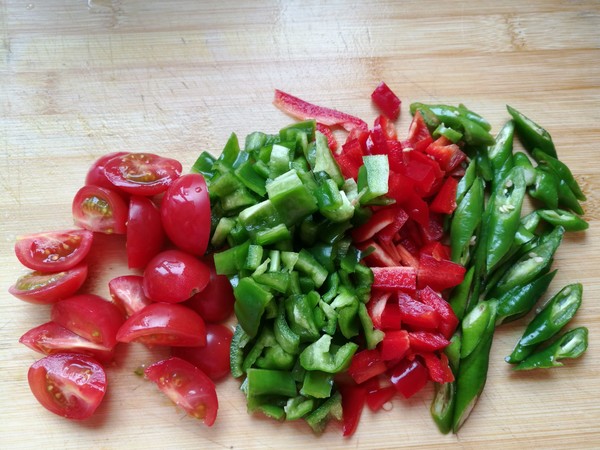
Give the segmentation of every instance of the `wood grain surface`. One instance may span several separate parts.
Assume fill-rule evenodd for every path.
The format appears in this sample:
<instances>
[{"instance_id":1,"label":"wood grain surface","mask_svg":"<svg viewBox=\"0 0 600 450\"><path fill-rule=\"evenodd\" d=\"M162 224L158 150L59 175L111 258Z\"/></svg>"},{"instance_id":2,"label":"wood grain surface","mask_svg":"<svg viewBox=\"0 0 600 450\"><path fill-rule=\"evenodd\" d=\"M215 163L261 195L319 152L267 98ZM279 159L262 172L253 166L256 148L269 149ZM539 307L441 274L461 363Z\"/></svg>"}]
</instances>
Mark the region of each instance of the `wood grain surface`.
<instances>
[{"instance_id":1,"label":"wood grain surface","mask_svg":"<svg viewBox=\"0 0 600 450\"><path fill-rule=\"evenodd\" d=\"M463 1L387 1L365 2L346 0L267 1L1 0L0 5L0 297L0 448L103 448L350 448L600 448L600 309L599 180L600 96L600 4L597 0ZM115 363L108 368L109 393L94 417L80 424L64 420L43 409L32 396L26 381L27 369L39 356L17 342L22 333L49 319L49 308L24 303L7 294L8 287L24 272L12 252L16 235L72 227L70 204L90 164L102 154L114 151L149 151L178 158L188 168L202 149L218 154L232 130L242 137L254 130L273 132L292 121L270 104L276 87L313 102L334 107L372 122L376 113L369 100L372 89L384 79L404 101L398 129L404 136L410 120L407 108L411 101L464 103L489 119L496 132L508 117L504 105L509 103L538 121L551 132L561 158L570 166L587 193L586 218L592 225L587 232L568 235L555 258L558 274L550 289L552 293L568 282L584 283L584 303L571 325L590 327L590 348L585 356L564 368L534 373L512 373L503 359L515 343L527 320L504 326L497 331L486 389L471 417L458 435L440 435L429 415L430 387L409 401L394 399L392 411L375 414L365 411L356 435L345 440L336 425L317 438L301 423L279 423L248 415L238 382L230 379L218 385L220 408L217 423L209 429L176 410L154 385L133 375L134 369L165 354L134 345L120 349ZM90 258L91 276L83 289L108 297L107 280L126 271L123 237L98 236Z\"/></svg>"}]
</instances>

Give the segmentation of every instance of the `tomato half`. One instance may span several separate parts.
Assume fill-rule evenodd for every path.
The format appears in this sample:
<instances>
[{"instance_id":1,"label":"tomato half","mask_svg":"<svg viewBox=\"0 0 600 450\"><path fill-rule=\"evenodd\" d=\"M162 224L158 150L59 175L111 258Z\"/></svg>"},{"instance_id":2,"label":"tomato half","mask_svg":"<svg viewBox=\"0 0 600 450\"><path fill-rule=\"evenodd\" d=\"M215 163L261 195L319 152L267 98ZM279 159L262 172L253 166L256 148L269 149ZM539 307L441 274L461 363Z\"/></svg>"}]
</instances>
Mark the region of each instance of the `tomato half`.
<instances>
[{"instance_id":1,"label":"tomato half","mask_svg":"<svg viewBox=\"0 0 600 450\"><path fill-rule=\"evenodd\" d=\"M116 305L120 307L128 317L141 310L146 306L153 302L145 296L143 289L143 277L138 275L127 275L114 278L108 282L110 295Z\"/></svg>"},{"instance_id":2,"label":"tomato half","mask_svg":"<svg viewBox=\"0 0 600 450\"><path fill-rule=\"evenodd\" d=\"M154 303L147 306L142 310L128 318L118 331L116 338L119 342L139 342L149 345L164 345L189 347L206 345L206 331L204 322L200 316L189 308L178 304L162 303Z\"/></svg>"},{"instance_id":3,"label":"tomato half","mask_svg":"<svg viewBox=\"0 0 600 450\"><path fill-rule=\"evenodd\" d=\"M93 185L110 189L114 189L115 187L107 178L104 172L104 167L107 162L112 159L116 157L126 155L128 152L113 152L102 156L94 162L87 173L85 181L85 185Z\"/></svg>"},{"instance_id":4,"label":"tomato half","mask_svg":"<svg viewBox=\"0 0 600 450\"><path fill-rule=\"evenodd\" d=\"M187 414L204 422L208 426L212 426L217 416L218 402L215 386L212 380L199 369L190 363L179 358L173 357L154 364L145 369L145 374L148 379L156 383L160 390L178 406L185 410Z\"/></svg>"},{"instance_id":5,"label":"tomato half","mask_svg":"<svg viewBox=\"0 0 600 450\"><path fill-rule=\"evenodd\" d=\"M114 348L117 342L116 336L117 332L124 321L124 318L116 305L96 295L90 294L84 294L71 297L63 300L53 305L51 313L51 319L55 322L82 337L110 349Z\"/></svg>"},{"instance_id":6,"label":"tomato half","mask_svg":"<svg viewBox=\"0 0 600 450\"><path fill-rule=\"evenodd\" d=\"M18 237L15 246L15 254L21 263L28 268L42 272L58 272L67 270L79 264L88 254L92 244L93 238L93 233L87 230L77 230L55 231L34 234Z\"/></svg>"},{"instance_id":7,"label":"tomato half","mask_svg":"<svg viewBox=\"0 0 600 450\"><path fill-rule=\"evenodd\" d=\"M185 301L206 287L210 279L210 271L207 265L194 256L179 250L168 250L160 253L150 260L144 272L144 291L147 297L155 301L174 303Z\"/></svg>"},{"instance_id":8,"label":"tomato half","mask_svg":"<svg viewBox=\"0 0 600 450\"><path fill-rule=\"evenodd\" d=\"M150 259L161 251L164 241L164 232L162 227L160 211L149 198L140 196L131 196L129 206L129 213L127 225L127 237L126 244L128 264L129 268L144 268Z\"/></svg>"},{"instance_id":9,"label":"tomato half","mask_svg":"<svg viewBox=\"0 0 600 450\"><path fill-rule=\"evenodd\" d=\"M174 347L171 355L184 359L200 369L214 381L224 378L230 373L230 346L233 334L231 330L225 326L217 324L206 324L206 345L202 347Z\"/></svg>"},{"instance_id":10,"label":"tomato half","mask_svg":"<svg viewBox=\"0 0 600 450\"><path fill-rule=\"evenodd\" d=\"M87 278L88 268L86 264L81 264L69 270L55 273L44 273L36 271L26 274L18 278L15 284L9 288L9 293L21 300L37 304L49 304L54 303L64 298L72 296L83 284Z\"/></svg>"},{"instance_id":11,"label":"tomato half","mask_svg":"<svg viewBox=\"0 0 600 450\"><path fill-rule=\"evenodd\" d=\"M112 190L96 186L84 186L77 193L74 198L72 205L72 212L75 224L87 230L109 234L113 233L118 234L124 234L126 231L126 223L128 206L120 195Z\"/></svg>"},{"instance_id":12,"label":"tomato half","mask_svg":"<svg viewBox=\"0 0 600 450\"><path fill-rule=\"evenodd\" d=\"M173 243L179 248L193 254L203 255L206 251L210 235L211 225L211 218L210 201L205 180L201 174L188 174L179 178L170 186L166 192L161 205L162 222L166 233Z\"/></svg>"},{"instance_id":13,"label":"tomato half","mask_svg":"<svg viewBox=\"0 0 600 450\"><path fill-rule=\"evenodd\" d=\"M25 333L18 341L33 350L47 355L59 353L78 353L87 355L93 357L99 361L104 362L111 361L114 357L114 350L92 342L78 335L54 322L50 321L34 328Z\"/></svg>"},{"instance_id":14,"label":"tomato half","mask_svg":"<svg viewBox=\"0 0 600 450\"><path fill-rule=\"evenodd\" d=\"M159 156L151 153L128 153L113 158L105 163L104 170L107 179L115 186L127 193L146 196L152 196L164 192L173 181L181 175L182 165L176 160Z\"/></svg>"},{"instance_id":15,"label":"tomato half","mask_svg":"<svg viewBox=\"0 0 600 450\"><path fill-rule=\"evenodd\" d=\"M106 375L101 365L88 356L75 354L54 354L37 361L29 368L28 377L30 389L38 401L47 409L57 415L76 420L82 420L91 416L100 404L106 392Z\"/></svg>"}]
</instances>

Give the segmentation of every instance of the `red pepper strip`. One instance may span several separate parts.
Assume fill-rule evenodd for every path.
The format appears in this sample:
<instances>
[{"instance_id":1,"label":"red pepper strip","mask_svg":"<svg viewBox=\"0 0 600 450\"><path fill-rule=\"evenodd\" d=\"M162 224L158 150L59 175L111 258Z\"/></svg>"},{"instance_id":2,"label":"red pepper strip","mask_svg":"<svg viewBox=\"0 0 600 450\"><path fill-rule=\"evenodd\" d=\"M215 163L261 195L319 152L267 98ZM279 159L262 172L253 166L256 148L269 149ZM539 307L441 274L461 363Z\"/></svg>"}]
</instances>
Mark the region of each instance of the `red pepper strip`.
<instances>
[{"instance_id":1,"label":"red pepper strip","mask_svg":"<svg viewBox=\"0 0 600 450\"><path fill-rule=\"evenodd\" d=\"M433 256L436 260L445 259L450 260L451 256L451 250L449 246L442 244L438 241L431 241L424 245L421 249L420 253L429 255Z\"/></svg>"},{"instance_id":2,"label":"red pepper strip","mask_svg":"<svg viewBox=\"0 0 600 450\"><path fill-rule=\"evenodd\" d=\"M404 175L398 168L394 168L396 158L388 154L388 160L390 164L390 175L388 181L389 190L387 195L395 200L399 204L408 201L411 197L415 196L414 186L415 182L410 178ZM404 165L403 159L400 159L398 164Z\"/></svg>"},{"instance_id":3,"label":"red pepper strip","mask_svg":"<svg viewBox=\"0 0 600 450\"><path fill-rule=\"evenodd\" d=\"M375 289L392 290L397 290L399 289L414 292L416 288L416 277L417 271L411 267L397 266L399 267L375 267L371 268L374 276L374 281L371 287Z\"/></svg>"},{"instance_id":4,"label":"red pepper strip","mask_svg":"<svg viewBox=\"0 0 600 450\"><path fill-rule=\"evenodd\" d=\"M448 172L454 169L466 158L466 154L462 152L458 146L446 138L442 136L425 148L425 153L426 153L434 157L439 164L442 170Z\"/></svg>"},{"instance_id":5,"label":"red pepper strip","mask_svg":"<svg viewBox=\"0 0 600 450\"><path fill-rule=\"evenodd\" d=\"M407 213L400 207L395 208L389 208L393 210L395 214L394 221L378 233L378 240L390 242L396 235L409 218Z\"/></svg>"},{"instance_id":6,"label":"red pepper strip","mask_svg":"<svg viewBox=\"0 0 600 450\"><path fill-rule=\"evenodd\" d=\"M374 127L371 129L369 138L367 141L367 152L370 154L389 154L388 142L396 141L397 137L397 133L393 124L385 116L381 115L376 118L374 123Z\"/></svg>"},{"instance_id":7,"label":"red pepper strip","mask_svg":"<svg viewBox=\"0 0 600 450\"><path fill-rule=\"evenodd\" d=\"M410 348L415 352L431 352L443 349L449 345L449 341L440 333L435 332L417 331L407 333L410 344Z\"/></svg>"},{"instance_id":8,"label":"red pepper strip","mask_svg":"<svg viewBox=\"0 0 600 450\"><path fill-rule=\"evenodd\" d=\"M338 149L338 143L330 127L319 122L317 122L316 125L316 130L320 132L326 136L328 144L329 149L333 152Z\"/></svg>"},{"instance_id":9,"label":"red pepper strip","mask_svg":"<svg viewBox=\"0 0 600 450\"><path fill-rule=\"evenodd\" d=\"M371 240L369 240L362 243L356 244L356 248L364 252L370 247L374 250L364 258L369 267L394 267L399 265L399 261L395 259L391 256L379 245Z\"/></svg>"},{"instance_id":10,"label":"red pepper strip","mask_svg":"<svg viewBox=\"0 0 600 450\"><path fill-rule=\"evenodd\" d=\"M401 258L399 253L398 252L392 242L379 239L379 243L382 249L388 254L396 261L398 261L399 262L395 265L400 265ZM387 228L390 226L386 227Z\"/></svg>"},{"instance_id":11,"label":"red pepper strip","mask_svg":"<svg viewBox=\"0 0 600 450\"><path fill-rule=\"evenodd\" d=\"M410 347L409 333L405 330L396 330L394 331L387 331L380 345L381 349L381 358L385 361L403 358L409 349Z\"/></svg>"},{"instance_id":12,"label":"red pepper strip","mask_svg":"<svg viewBox=\"0 0 600 450\"><path fill-rule=\"evenodd\" d=\"M418 259L413 256L401 243L396 245L396 249L400 256L400 259L403 265L412 267L418 270Z\"/></svg>"},{"instance_id":13,"label":"red pepper strip","mask_svg":"<svg viewBox=\"0 0 600 450\"><path fill-rule=\"evenodd\" d=\"M395 93L382 81L375 89L371 95L371 99L380 110L390 119L395 121L398 117L400 113L401 101Z\"/></svg>"},{"instance_id":14,"label":"red pepper strip","mask_svg":"<svg viewBox=\"0 0 600 450\"><path fill-rule=\"evenodd\" d=\"M428 286L437 291L441 291L448 288L456 286L462 282L464 277L465 271L464 267L451 261L445 260L438 260L429 255L421 254L419 260L419 266L417 274L417 284L419 288L424 288Z\"/></svg>"},{"instance_id":15,"label":"red pepper strip","mask_svg":"<svg viewBox=\"0 0 600 450\"><path fill-rule=\"evenodd\" d=\"M381 318L381 330L388 331L392 331L399 330L401 326L402 321L399 307L397 303L393 302L386 303L386 305L382 313Z\"/></svg>"},{"instance_id":16,"label":"red pepper strip","mask_svg":"<svg viewBox=\"0 0 600 450\"><path fill-rule=\"evenodd\" d=\"M426 384L428 380L428 370L418 359L410 360L405 358L395 367L390 378L392 383L395 387L405 398L409 398L422 389Z\"/></svg>"},{"instance_id":17,"label":"red pepper strip","mask_svg":"<svg viewBox=\"0 0 600 450\"><path fill-rule=\"evenodd\" d=\"M441 322L439 328L440 333L447 339L451 338L459 323L458 319L451 307L450 304L434 291L431 287L427 286L422 290L418 291L418 297L421 302L434 308L441 317Z\"/></svg>"},{"instance_id":18,"label":"red pepper strip","mask_svg":"<svg viewBox=\"0 0 600 450\"><path fill-rule=\"evenodd\" d=\"M424 243L435 242L439 242L443 237L444 233L444 229L442 221L442 216L436 213L430 213L429 216L428 227L421 227L419 230L421 236Z\"/></svg>"},{"instance_id":19,"label":"red pepper strip","mask_svg":"<svg viewBox=\"0 0 600 450\"><path fill-rule=\"evenodd\" d=\"M382 316L386 307L388 300L392 294L388 292L377 292L373 291L370 299L367 305L367 310L375 328L380 330L382 327Z\"/></svg>"},{"instance_id":20,"label":"red pepper strip","mask_svg":"<svg viewBox=\"0 0 600 450\"><path fill-rule=\"evenodd\" d=\"M363 350L357 353L353 356L352 361L348 369L349 374L357 384L359 384L386 371L387 367L381 358L380 352L377 348L370 350Z\"/></svg>"},{"instance_id":21,"label":"red pepper strip","mask_svg":"<svg viewBox=\"0 0 600 450\"><path fill-rule=\"evenodd\" d=\"M364 154L363 145L358 139L352 139L343 144L341 153L337 154L333 154L345 178L350 178L357 179L359 169L363 163L362 159Z\"/></svg>"},{"instance_id":22,"label":"red pepper strip","mask_svg":"<svg viewBox=\"0 0 600 450\"><path fill-rule=\"evenodd\" d=\"M367 392L366 388L362 386L358 386L354 384L350 384L340 383L339 388L342 398L343 424L343 436L349 436L353 435L357 428L365 403Z\"/></svg>"},{"instance_id":23,"label":"red pepper strip","mask_svg":"<svg viewBox=\"0 0 600 450\"><path fill-rule=\"evenodd\" d=\"M427 143L428 146L431 141L432 143L432 138L428 128L420 112L418 110L414 116L408 131L408 136L406 140L407 144L409 144L405 146L418 150L417 146L418 147L422 147L423 143Z\"/></svg>"},{"instance_id":24,"label":"red pepper strip","mask_svg":"<svg viewBox=\"0 0 600 450\"><path fill-rule=\"evenodd\" d=\"M398 304L402 323L413 326L418 329L425 330L423 329L435 330L439 327L441 319L437 311L430 306L413 299L410 295L398 291Z\"/></svg>"},{"instance_id":25,"label":"red pepper strip","mask_svg":"<svg viewBox=\"0 0 600 450\"><path fill-rule=\"evenodd\" d=\"M369 239L389 225L393 224L397 217L397 212L395 208L382 208L371 217L368 222L353 230L352 231L352 236L355 243L359 243Z\"/></svg>"},{"instance_id":26,"label":"red pepper strip","mask_svg":"<svg viewBox=\"0 0 600 450\"><path fill-rule=\"evenodd\" d=\"M425 228L429 228L429 213L428 206L427 202L417 195L413 194L405 201L400 203L405 210L411 219L412 219L420 225Z\"/></svg>"},{"instance_id":27,"label":"red pepper strip","mask_svg":"<svg viewBox=\"0 0 600 450\"><path fill-rule=\"evenodd\" d=\"M456 195L458 183L458 180L452 177L448 177L437 194L430 206L430 211L450 215L457 208L456 199Z\"/></svg>"},{"instance_id":28,"label":"red pepper strip","mask_svg":"<svg viewBox=\"0 0 600 450\"><path fill-rule=\"evenodd\" d=\"M276 89L275 92L274 105L281 110L300 120L315 119L316 121L328 126L342 126L346 131L350 131L356 128L367 131L368 127L367 123L360 119L354 116L332 109L315 105Z\"/></svg>"},{"instance_id":29,"label":"red pepper strip","mask_svg":"<svg viewBox=\"0 0 600 450\"><path fill-rule=\"evenodd\" d=\"M428 352L420 353L420 355L424 361L429 373L429 378L433 381L439 383L445 383L454 381L454 376L449 364L448 357L443 352L438 356L437 354Z\"/></svg>"},{"instance_id":30,"label":"red pepper strip","mask_svg":"<svg viewBox=\"0 0 600 450\"><path fill-rule=\"evenodd\" d=\"M367 386L367 392L366 401L367 405L371 411L375 412L382 408L386 403L392 400L397 391L393 385L382 387L381 388L378 383L372 386L371 385ZM374 378L373 381L377 381Z\"/></svg>"}]
</instances>

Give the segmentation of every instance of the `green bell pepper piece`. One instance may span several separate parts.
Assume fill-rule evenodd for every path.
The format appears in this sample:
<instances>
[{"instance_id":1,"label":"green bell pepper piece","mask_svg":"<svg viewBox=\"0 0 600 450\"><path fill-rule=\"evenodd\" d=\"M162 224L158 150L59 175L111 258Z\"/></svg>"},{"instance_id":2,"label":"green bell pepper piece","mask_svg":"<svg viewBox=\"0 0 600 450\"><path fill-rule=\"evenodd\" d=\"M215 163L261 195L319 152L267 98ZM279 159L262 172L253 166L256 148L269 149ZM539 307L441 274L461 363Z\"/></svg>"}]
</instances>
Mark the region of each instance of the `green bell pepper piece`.
<instances>
[{"instance_id":1,"label":"green bell pepper piece","mask_svg":"<svg viewBox=\"0 0 600 450\"><path fill-rule=\"evenodd\" d=\"M236 299L234 306L236 316L239 322L249 336L254 337L257 333L261 323L261 319L269 302L273 299L273 295L256 282L251 278L242 278L234 289L234 295Z\"/></svg>"},{"instance_id":2,"label":"green bell pepper piece","mask_svg":"<svg viewBox=\"0 0 600 450\"><path fill-rule=\"evenodd\" d=\"M318 370L323 372L335 374L347 369L351 362L352 357L358 348L358 345L352 342L348 342L338 348L334 348L337 346L332 346L332 337L326 334L321 336L318 340L304 349L300 355L300 362L303 368L307 370Z\"/></svg>"}]
</instances>

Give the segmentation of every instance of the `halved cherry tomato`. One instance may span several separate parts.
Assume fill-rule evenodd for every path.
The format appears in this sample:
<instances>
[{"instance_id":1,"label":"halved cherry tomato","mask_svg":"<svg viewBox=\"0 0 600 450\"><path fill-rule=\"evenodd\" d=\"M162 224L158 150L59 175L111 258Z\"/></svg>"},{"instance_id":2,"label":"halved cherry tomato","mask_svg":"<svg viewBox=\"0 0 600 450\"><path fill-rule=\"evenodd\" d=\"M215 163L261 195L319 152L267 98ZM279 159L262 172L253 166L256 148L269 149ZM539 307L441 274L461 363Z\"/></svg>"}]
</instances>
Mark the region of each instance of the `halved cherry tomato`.
<instances>
[{"instance_id":1,"label":"halved cherry tomato","mask_svg":"<svg viewBox=\"0 0 600 450\"><path fill-rule=\"evenodd\" d=\"M224 378L230 371L230 346L233 334L231 330L224 325L216 324L206 324L206 346L200 347L173 347L171 355L184 359L200 369L214 381Z\"/></svg>"},{"instance_id":2,"label":"halved cherry tomato","mask_svg":"<svg viewBox=\"0 0 600 450\"><path fill-rule=\"evenodd\" d=\"M120 307L127 317L128 317L141 310L146 306L153 302L145 296L143 289L143 277L138 275L127 275L114 278L108 282L110 295L116 305Z\"/></svg>"},{"instance_id":3,"label":"halved cherry tomato","mask_svg":"<svg viewBox=\"0 0 600 450\"><path fill-rule=\"evenodd\" d=\"M15 246L15 253L20 262L28 268L42 272L58 272L68 270L80 263L88 254L92 244L93 238L93 233L87 230L75 229L74 230L54 231L27 235L18 237Z\"/></svg>"},{"instance_id":4,"label":"halved cherry tomato","mask_svg":"<svg viewBox=\"0 0 600 450\"><path fill-rule=\"evenodd\" d=\"M149 153L126 153L128 154L114 157L105 163L104 170L107 179L115 186L127 193L146 196L151 196L164 192L173 181L180 176L182 169L181 163L173 159L163 157Z\"/></svg>"},{"instance_id":5,"label":"halved cherry tomato","mask_svg":"<svg viewBox=\"0 0 600 450\"><path fill-rule=\"evenodd\" d=\"M30 389L38 401L47 409L57 415L76 420L82 420L91 416L100 404L106 392L106 377L103 367L92 358L85 355L73 354L55 354L36 361L30 368L28 372L28 378Z\"/></svg>"},{"instance_id":6,"label":"halved cherry tomato","mask_svg":"<svg viewBox=\"0 0 600 450\"><path fill-rule=\"evenodd\" d=\"M146 296L155 301L174 303L185 301L206 287L210 279L210 271L207 265L194 256L179 250L168 250L160 253L150 260L145 269L143 286Z\"/></svg>"},{"instance_id":7,"label":"halved cherry tomato","mask_svg":"<svg viewBox=\"0 0 600 450\"><path fill-rule=\"evenodd\" d=\"M190 347L206 345L206 331L204 322L200 316L192 310L182 305L167 303L152 303L126 320L118 331L116 338L118 342L139 342L149 345L164 345Z\"/></svg>"},{"instance_id":8,"label":"halved cherry tomato","mask_svg":"<svg viewBox=\"0 0 600 450\"><path fill-rule=\"evenodd\" d=\"M65 299L53 305L51 315L51 319L55 322L82 337L96 343L111 349L116 345L117 341L116 336L117 332L124 321L124 318L116 305L96 295L90 294L82 294Z\"/></svg>"},{"instance_id":9,"label":"halved cherry tomato","mask_svg":"<svg viewBox=\"0 0 600 450\"><path fill-rule=\"evenodd\" d=\"M77 193L74 198L72 205L72 212L75 224L87 230L109 234L124 234L126 231L127 209L127 205L121 196L112 190L96 186L84 186Z\"/></svg>"},{"instance_id":10,"label":"halved cherry tomato","mask_svg":"<svg viewBox=\"0 0 600 450\"><path fill-rule=\"evenodd\" d=\"M150 259L161 251L164 241L164 233L161 220L161 215L159 210L149 198L140 196L131 196L129 206L129 213L127 225L127 237L126 244L128 264L129 268L144 268Z\"/></svg>"},{"instance_id":11,"label":"halved cherry tomato","mask_svg":"<svg viewBox=\"0 0 600 450\"><path fill-rule=\"evenodd\" d=\"M56 273L43 273L35 271L19 277L15 284L9 288L9 293L21 300L37 304L52 304L64 298L72 296L83 284L87 277L88 272L88 268L86 264L81 264L69 270Z\"/></svg>"},{"instance_id":12,"label":"halved cherry tomato","mask_svg":"<svg viewBox=\"0 0 600 450\"><path fill-rule=\"evenodd\" d=\"M145 374L148 379L156 383L160 390L170 399L192 417L201 420L208 426L212 426L216 418L218 409L218 401L214 382L202 371L190 363L179 358L173 357L153 364L145 369Z\"/></svg>"},{"instance_id":13,"label":"halved cherry tomato","mask_svg":"<svg viewBox=\"0 0 600 450\"><path fill-rule=\"evenodd\" d=\"M33 350L47 355L59 353L75 353L84 354L93 357L99 361L104 362L111 361L114 357L114 351L99 344L94 343L78 335L54 322L50 321L32 329L25 333L18 341Z\"/></svg>"},{"instance_id":14,"label":"halved cherry tomato","mask_svg":"<svg viewBox=\"0 0 600 450\"><path fill-rule=\"evenodd\" d=\"M104 167L107 162L112 159L116 157L126 155L128 152L113 152L102 156L94 162L87 173L85 181L85 185L93 185L102 187L110 189L114 189L115 187L107 178L104 172Z\"/></svg>"},{"instance_id":15,"label":"halved cherry tomato","mask_svg":"<svg viewBox=\"0 0 600 450\"><path fill-rule=\"evenodd\" d=\"M174 181L166 192L161 205L162 224L167 235L174 244L180 249L196 255L203 255L207 249L211 228L211 218L210 201L205 180L201 174L194 173L185 175Z\"/></svg>"}]
</instances>

